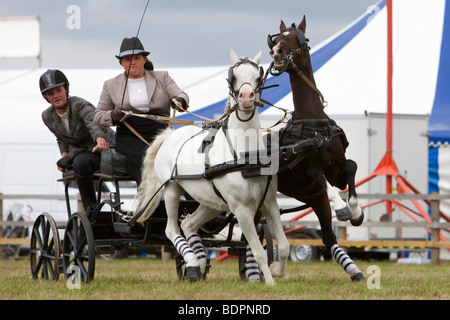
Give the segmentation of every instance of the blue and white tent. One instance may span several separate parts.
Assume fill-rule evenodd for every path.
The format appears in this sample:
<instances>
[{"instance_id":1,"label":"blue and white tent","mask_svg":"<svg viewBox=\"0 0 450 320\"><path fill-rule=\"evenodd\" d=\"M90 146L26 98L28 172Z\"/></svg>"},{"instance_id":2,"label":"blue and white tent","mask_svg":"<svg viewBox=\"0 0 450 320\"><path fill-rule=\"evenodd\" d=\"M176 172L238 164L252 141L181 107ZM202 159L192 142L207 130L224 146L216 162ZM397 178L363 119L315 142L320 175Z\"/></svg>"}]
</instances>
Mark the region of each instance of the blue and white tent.
<instances>
[{"instance_id":1,"label":"blue and white tent","mask_svg":"<svg viewBox=\"0 0 450 320\"><path fill-rule=\"evenodd\" d=\"M431 114L429 121L429 192L438 192L442 194L446 194L450 193L450 148L449 144L450 138L450 3L446 3L445 12L442 30L442 43L440 53L439 68L434 99ZM450 206L448 202L445 201L441 203L441 210L447 213Z\"/></svg>"},{"instance_id":2,"label":"blue and white tent","mask_svg":"<svg viewBox=\"0 0 450 320\"><path fill-rule=\"evenodd\" d=\"M393 114L429 114L429 192L450 193L450 4L445 0L393 0ZM372 113L387 113L387 14L386 1L382 0L368 10L350 25L311 50L311 57L316 82L328 103L326 111L330 116ZM278 106L292 110L292 98L288 76L284 74L278 77L269 77L266 85L279 84L278 88L269 89L263 93L263 98ZM191 103L193 112L209 118L222 114L226 99L226 94L220 100L215 93L215 101L196 103ZM217 86L223 86L222 92L226 93L226 85L223 80L227 76L224 71L216 75ZM261 116L280 115L280 111L265 106ZM195 92L205 85L204 82L187 90L191 97L196 97ZM441 209L446 212L450 212L450 204L441 203ZM192 115L181 115L182 118L195 119ZM307 23L306 36L309 28L316 27ZM272 34L279 31L272 29ZM295 21L284 21L289 24Z\"/></svg>"},{"instance_id":3,"label":"blue and white tent","mask_svg":"<svg viewBox=\"0 0 450 320\"><path fill-rule=\"evenodd\" d=\"M329 104L327 114L359 114L365 112L386 112L386 96L387 42L386 37L387 29L386 0L381 0L353 23L311 50L311 56L316 82ZM393 0L394 58L394 113L415 114L431 113L438 73L446 0ZM223 87L223 96L218 98L216 91L211 98L216 100L194 101L191 105L196 113L210 118L217 114L222 114L226 98L226 69L209 80L218 81L216 86ZM292 99L288 76L284 74L278 77L269 77L266 84L279 84L279 88L269 89L263 93L263 97L272 103L292 110ZM212 87L208 81L204 81L187 89L190 96L195 97L200 88ZM275 112L272 108L265 108L263 115ZM309 28L316 27L307 23L306 36ZM190 118L190 115L182 115L181 118Z\"/></svg>"}]
</instances>

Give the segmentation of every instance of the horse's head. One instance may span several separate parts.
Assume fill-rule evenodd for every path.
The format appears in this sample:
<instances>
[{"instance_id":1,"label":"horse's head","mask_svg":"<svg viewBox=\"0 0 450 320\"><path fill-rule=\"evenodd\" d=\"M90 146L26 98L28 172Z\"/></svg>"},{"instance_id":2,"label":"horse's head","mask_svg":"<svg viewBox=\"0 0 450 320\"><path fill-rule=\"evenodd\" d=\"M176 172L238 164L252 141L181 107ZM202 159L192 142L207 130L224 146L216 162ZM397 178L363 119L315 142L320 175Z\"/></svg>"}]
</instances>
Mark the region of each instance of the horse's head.
<instances>
[{"instance_id":1,"label":"horse's head","mask_svg":"<svg viewBox=\"0 0 450 320\"><path fill-rule=\"evenodd\" d=\"M267 41L268 45L271 50L270 54L271 54L273 60L270 67L270 73L275 76L280 74L285 71L289 71L292 63L296 64L301 69L306 65L309 54L308 40L305 36L306 24L306 19L305 16L297 28L294 24L287 28L283 21L281 21L280 28L280 33L273 35L268 35Z\"/></svg>"},{"instance_id":2,"label":"horse's head","mask_svg":"<svg viewBox=\"0 0 450 320\"><path fill-rule=\"evenodd\" d=\"M247 114L252 114L255 112L256 106L255 102L259 99L261 85L263 77L263 69L259 65L261 59L262 51L259 52L253 59L245 58L238 58L233 50L231 48L230 53L232 67L229 68L227 81L228 81L230 92L230 97L229 102L233 105L229 106L237 105L237 109Z\"/></svg>"}]
</instances>

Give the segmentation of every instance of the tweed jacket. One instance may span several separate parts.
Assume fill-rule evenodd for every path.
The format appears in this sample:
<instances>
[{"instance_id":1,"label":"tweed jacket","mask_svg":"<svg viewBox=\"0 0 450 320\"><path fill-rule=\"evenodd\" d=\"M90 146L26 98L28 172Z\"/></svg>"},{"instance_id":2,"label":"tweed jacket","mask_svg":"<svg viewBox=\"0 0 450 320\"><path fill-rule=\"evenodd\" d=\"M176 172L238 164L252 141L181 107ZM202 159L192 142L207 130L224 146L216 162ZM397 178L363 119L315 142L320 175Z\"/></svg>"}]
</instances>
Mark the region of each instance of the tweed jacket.
<instances>
[{"instance_id":1,"label":"tweed jacket","mask_svg":"<svg viewBox=\"0 0 450 320\"><path fill-rule=\"evenodd\" d=\"M169 100L177 96L183 98L189 105L189 99L187 94L181 90L175 82L169 75L167 71L153 71L145 70L145 78L147 93L149 101L149 113L155 115L170 116L170 107ZM94 124L105 127L114 125L112 121L111 114L114 109L121 109L122 99L126 82L126 75L123 73L115 77L104 82L103 88L96 111L94 113ZM128 90L125 90L125 95L122 107L123 110L128 110L134 113L143 113L130 105Z\"/></svg>"},{"instance_id":2,"label":"tweed jacket","mask_svg":"<svg viewBox=\"0 0 450 320\"><path fill-rule=\"evenodd\" d=\"M93 115L95 108L91 103L79 97L69 97L69 104L68 115L70 132L67 131L63 122L53 106L48 107L42 114L42 118L44 123L55 136L61 153L67 152L71 155L75 155L86 150L90 150L96 146L96 138L102 137L113 146L115 142L115 132L110 128L101 128L93 123Z\"/></svg>"}]
</instances>

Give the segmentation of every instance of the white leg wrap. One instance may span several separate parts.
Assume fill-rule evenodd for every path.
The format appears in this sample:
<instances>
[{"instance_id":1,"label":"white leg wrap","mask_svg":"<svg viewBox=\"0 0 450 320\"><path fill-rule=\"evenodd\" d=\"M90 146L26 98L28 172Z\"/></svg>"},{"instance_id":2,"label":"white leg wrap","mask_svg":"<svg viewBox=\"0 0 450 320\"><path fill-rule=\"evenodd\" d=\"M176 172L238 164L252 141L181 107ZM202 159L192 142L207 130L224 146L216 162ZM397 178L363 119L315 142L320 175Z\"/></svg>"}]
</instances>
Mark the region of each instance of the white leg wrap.
<instances>
[{"instance_id":1,"label":"white leg wrap","mask_svg":"<svg viewBox=\"0 0 450 320\"><path fill-rule=\"evenodd\" d=\"M195 233L190 233L192 234L188 235L187 240L190 246L194 252L198 260L199 259L206 259L206 256L203 245L201 241L201 238Z\"/></svg>"},{"instance_id":2,"label":"white leg wrap","mask_svg":"<svg viewBox=\"0 0 450 320\"><path fill-rule=\"evenodd\" d=\"M190 247L186 240L180 235L177 235L173 240L173 242L175 246L177 251L182 255L185 262L187 263L191 260L196 258L196 257L193 251Z\"/></svg>"},{"instance_id":3,"label":"white leg wrap","mask_svg":"<svg viewBox=\"0 0 450 320\"><path fill-rule=\"evenodd\" d=\"M356 272L353 271L356 269L359 271L355 264L350 258L344 251L342 248L341 248L336 244L332 246L331 251L332 254L335 259L340 265L348 274L352 275Z\"/></svg>"},{"instance_id":4,"label":"white leg wrap","mask_svg":"<svg viewBox=\"0 0 450 320\"><path fill-rule=\"evenodd\" d=\"M195 255L197 259L198 260L203 272L206 267L206 261L207 259L203 244L202 243L201 238L196 233L192 233L188 235L187 240Z\"/></svg>"},{"instance_id":5,"label":"white leg wrap","mask_svg":"<svg viewBox=\"0 0 450 320\"><path fill-rule=\"evenodd\" d=\"M260 281L260 272L259 267L254 257L250 247L251 246L247 245L246 252L246 273L248 278L250 282L253 282Z\"/></svg>"}]
</instances>

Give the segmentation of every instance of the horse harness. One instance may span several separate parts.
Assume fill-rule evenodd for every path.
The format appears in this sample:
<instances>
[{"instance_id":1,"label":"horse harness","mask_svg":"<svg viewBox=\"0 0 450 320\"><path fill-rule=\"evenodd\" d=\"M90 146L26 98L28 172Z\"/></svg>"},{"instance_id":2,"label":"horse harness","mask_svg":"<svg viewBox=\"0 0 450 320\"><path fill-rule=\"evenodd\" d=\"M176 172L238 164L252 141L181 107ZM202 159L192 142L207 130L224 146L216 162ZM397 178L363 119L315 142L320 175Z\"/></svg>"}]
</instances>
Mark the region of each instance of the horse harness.
<instances>
[{"instance_id":1,"label":"horse harness","mask_svg":"<svg viewBox=\"0 0 450 320\"><path fill-rule=\"evenodd\" d=\"M337 125L335 121L331 119L308 119L306 120L290 120L286 126L280 130L280 162L286 162L289 169L293 168L309 155L310 152L319 151L322 158L329 166L332 163L327 150L331 145L333 137L339 137L345 150L349 144L343 129Z\"/></svg>"},{"instance_id":2,"label":"horse harness","mask_svg":"<svg viewBox=\"0 0 450 320\"><path fill-rule=\"evenodd\" d=\"M232 146L231 142L227 133L227 129L228 117L222 122L217 122L197 133L185 141L183 145L178 152L177 159L184 145L191 139L202 133L206 130L209 130L198 151L200 153L205 153L205 169L203 173L199 174L195 174L181 175L177 174L177 163L174 167L171 179L202 179L211 180L214 192L226 203L226 201L215 185L213 179L217 177L228 173L240 171L242 176L244 179L254 177L261 176L261 168L270 166L270 163L266 164L262 164L257 155L255 157L253 152L240 153L240 159ZM209 161L209 152L213 144L215 137L219 130L222 130L226 139L230 151L234 159L229 161L214 165L211 165ZM272 177L271 175L267 175L267 181L263 196L258 206L258 210L262 206L268 191Z\"/></svg>"},{"instance_id":3,"label":"horse harness","mask_svg":"<svg viewBox=\"0 0 450 320\"><path fill-rule=\"evenodd\" d=\"M256 94L267 88L262 87L268 74L264 75L263 67L259 66L248 58L241 58L239 61L229 68L227 80L230 93L236 103L226 114L224 121L219 121L212 123L201 131L185 141L179 152L180 153L182 148L187 141L202 133L205 129L210 131L203 140L198 152L205 153L205 169L202 174L184 175L179 175L176 173L177 169L177 164L174 168L171 179L197 179L202 178L207 180L211 180L215 193L226 203L224 198L214 184L213 179L220 175L240 171L243 178L248 178L261 176L261 168L269 166L271 164L262 164L257 155L253 156L254 153L247 153L241 154L239 158L230 141L227 131L228 116L234 111L239 121L244 122L250 121L255 114L256 107L248 119L241 119L238 115L238 105L237 98L240 88L234 88L234 76L233 69L242 64L250 64L259 70L260 75L258 79L257 87L253 89ZM226 139L230 151L233 156L233 160L224 162L216 165L211 165L209 161L209 153L218 130L222 130ZM267 175L267 182L263 196L259 204L258 209L261 207L268 191L272 177L271 175ZM245 81L241 86L247 83Z\"/></svg>"}]
</instances>

